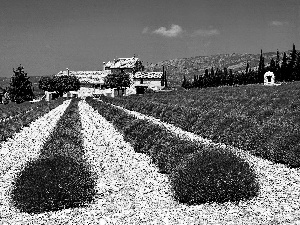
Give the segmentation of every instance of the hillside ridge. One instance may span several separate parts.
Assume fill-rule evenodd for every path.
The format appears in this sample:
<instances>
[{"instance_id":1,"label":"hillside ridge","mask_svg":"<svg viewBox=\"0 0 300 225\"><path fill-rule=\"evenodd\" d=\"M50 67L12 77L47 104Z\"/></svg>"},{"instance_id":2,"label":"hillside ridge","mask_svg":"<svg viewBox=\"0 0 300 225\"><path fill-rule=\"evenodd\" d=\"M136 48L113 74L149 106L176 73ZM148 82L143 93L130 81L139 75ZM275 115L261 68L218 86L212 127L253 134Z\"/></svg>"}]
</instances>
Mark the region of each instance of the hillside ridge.
<instances>
[{"instance_id":1,"label":"hillside ridge","mask_svg":"<svg viewBox=\"0 0 300 225\"><path fill-rule=\"evenodd\" d=\"M248 62L252 70L257 70L260 58L260 54L240 53L233 53L231 54L217 54L209 56L197 56L185 58L179 58L167 60L162 61L155 64L153 63L146 65L145 67L147 71L161 71L163 66L164 66L167 71L168 79L171 85L180 85L182 82L184 74L187 79L191 80L194 75L204 74L206 68L210 70L213 66L214 70L217 68L224 69L225 66L228 70L231 69L235 72L240 72L245 71L247 63ZM277 53L275 52L267 52L263 53L264 61L266 66L270 64L272 57L275 61ZM284 52L285 52L288 58L292 50L288 50L288 51L279 52L280 58L280 64L283 57Z\"/></svg>"}]
</instances>

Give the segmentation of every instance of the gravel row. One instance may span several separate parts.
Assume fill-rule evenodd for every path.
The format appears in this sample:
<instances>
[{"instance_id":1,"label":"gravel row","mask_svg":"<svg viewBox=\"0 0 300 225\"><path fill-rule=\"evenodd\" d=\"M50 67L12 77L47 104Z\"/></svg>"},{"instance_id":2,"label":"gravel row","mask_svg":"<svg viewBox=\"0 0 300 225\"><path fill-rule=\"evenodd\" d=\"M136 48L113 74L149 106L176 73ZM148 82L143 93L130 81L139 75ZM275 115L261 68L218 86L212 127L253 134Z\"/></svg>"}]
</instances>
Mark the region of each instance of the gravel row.
<instances>
[{"instance_id":1,"label":"gravel row","mask_svg":"<svg viewBox=\"0 0 300 225\"><path fill-rule=\"evenodd\" d=\"M17 172L21 171L26 162L30 160L38 157L40 150L48 137L55 127L57 122L64 112L70 103L71 100L66 100L64 103L49 112L42 117L31 123L29 127L25 127L18 133L17 133L11 138L6 141L1 143L0 148L0 219L0 223L3 218L7 219L17 217L22 218L23 214L19 213L17 209L13 208L9 203L9 198L10 188Z\"/></svg>"}]
</instances>

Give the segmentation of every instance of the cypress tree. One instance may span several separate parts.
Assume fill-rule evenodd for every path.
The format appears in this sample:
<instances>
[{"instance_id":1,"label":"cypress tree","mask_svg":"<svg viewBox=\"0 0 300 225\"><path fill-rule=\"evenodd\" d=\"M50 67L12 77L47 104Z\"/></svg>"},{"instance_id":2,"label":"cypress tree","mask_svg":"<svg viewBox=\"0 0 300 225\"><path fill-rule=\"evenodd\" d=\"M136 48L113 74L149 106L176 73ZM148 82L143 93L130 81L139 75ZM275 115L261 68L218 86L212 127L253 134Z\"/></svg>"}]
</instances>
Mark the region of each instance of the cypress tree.
<instances>
[{"instance_id":1,"label":"cypress tree","mask_svg":"<svg viewBox=\"0 0 300 225\"><path fill-rule=\"evenodd\" d=\"M229 85L229 82L228 71L226 67L224 67L223 82L222 86L223 85Z\"/></svg>"},{"instance_id":2,"label":"cypress tree","mask_svg":"<svg viewBox=\"0 0 300 225\"><path fill-rule=\"evenodd\" d=\"M285 51L283 57L283 58L280 70L281 77L281 81L289 81L288 72L288 65L287 60L288 60Z\"/></svg>"},{"instance_id":3,"label":"cypress tree","mask_svg":"<svg viewBox=\"0 0 300 225\"><path fill-rule=\"evenodd\" d=\"M210 73L208 85L209 87L213 86L214 79L215 77L215 73L213 67L211 69L211 73Z\"/></svg>"},{"instance_id":4,"label":"cypress tree","mask_svg":"<svg viewBox=\"0 0 300 225\"><path fill-rule=\"evenodd\" d=\"M231 69L229 69L229 77L228 81L229 79L228 83L229 85L233 85L234 83L233 77L234 79L233 74L233 70Z\"/></svg>"},{"instance_id":5,"label":"cypress tree","mask_svg":"<svg viewBox=\"0 0 300 225\"><path fill-rule=\"evenodd\" d=\"M208 87L209 83L209 75L210 77L208 69L205 69L205 73L203 79L203 87Z\"/></svg>"},{"instance_id":6,"label":"cypress tree","mask_svg":"<svg viewBox=\"0 0 300 225\"><path fill-rule=\"evenodd\" d=\"M297 56L296 59L294 71L295 75L295 80L298 81L300 80L300 54L298 51L296 55Z\"/></svg>"},{"instance_id":7,"label":"cypress tree","mask_svg":"<svg viewBox=\"0 0 300 225\"><path fill-rule=\"evenodd\" d=\"M245 70L246 74L248 74L249 70L249 66L250 68L248 61L246 67L246 72Z\"/></svg>"},{"instance_id":8,"label":"cypress tree","mask_svg":"<svg viewBox=\"0 0 300 225\"><path fill-rule=\"evenodd\" d=\"M270 62L270 67L269 65L268 70L274 73L276 70L276 64L273 58L272 58Z\"/></svg>"},{"instance_id":9,"label":"cypress tree","mask_svg":"<svg viewBox=\"0 0 300 225\"><path fill-rule=\"evenodd\" d=\"M275 64L275 73L274 71L275 79L276 81L280 81L280 82L282 81L280 67L280 58L278 48L277 50L277 54Z\"/></svg>"},{"instance_id":10,"label":"cypress tree","mask_svg":"<svg viewBox=\"0 0 300 225\"><path fill-rule=\"evenodd\" d=\"M192 86L196 88L197 86L198 88L198 82L197 75L194 74L194 79L192 85Z\"/></svg>"},{"instance_id":11,"label":"cypress tree","mask_svg":"<svg viewBox=\"0 0 300 225\"><path fill-rule=\"evenodd\" d=\"M211 76L214 76L215 75L213 67L211 69Z\"/></svg>"},{"instance_id":12,"label":"cypress tree","mask_svg":"<svg viewBox=\"0 0 300 225\"><path fill-rule=\"evenodd\" d=\"M190 89L192 86L192 85L186 78L184 74L184 77L183 82L181 86L186 89Z\"/></svg>"},{"instance_id":13,"label":"cypress tree","mask_svg":"<svg viewBox=\"0 0 300 225\"><path fill-rule=\"evenodd\" d=\"M167 71L164 71L164 77L165 81L164 79L164 84L166 88L168 87L167 76Z\"/></svg>"},{"instance_id":14,"label":"cypress tree","mask_svg":"<svg viewBox=\"0 0 300 225\"><path fill-rule=\"evenodd\" d=\"M290 59L288 65L289 80L292 81L296 79L297 75L295 70L296 64L296 60L297 56L295 46L295 44L293 44L293 48L291 53L290 55Z\"/></svg>"},{"instance_id":15,"label":"cypress tree","mask_svg":"<svg viewBox=\"0 0 300 225\"><path fill-rule=\"evenodd\" d=\"M263 83L264 75L265 71L264 56L263 58L262 49L261 52L259 65L258 72L258 83Z\"/></svg>"}]
</instances>

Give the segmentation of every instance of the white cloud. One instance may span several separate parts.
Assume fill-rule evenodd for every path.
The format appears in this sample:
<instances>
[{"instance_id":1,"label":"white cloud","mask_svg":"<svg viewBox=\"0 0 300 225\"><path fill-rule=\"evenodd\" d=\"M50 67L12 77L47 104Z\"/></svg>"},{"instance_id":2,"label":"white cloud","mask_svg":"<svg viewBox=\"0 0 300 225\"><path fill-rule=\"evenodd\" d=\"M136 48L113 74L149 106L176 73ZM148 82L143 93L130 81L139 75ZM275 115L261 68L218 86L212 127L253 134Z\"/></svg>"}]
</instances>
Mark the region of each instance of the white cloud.
<instances>
[{"instance_id":1,"label":"white cloud","mask_svg":"<svg viewBox=\"0 0 300 225\"><path fill-rule=\"evenodd\" d=\"M195 31L194 31L192 35L193 36L198 36L207 37L217 35L221 34L220 33L220 31L216 29L200 29Z\"/></svg>"},{"instance_id":2,"label":"white cloud","mask_svg":"<svg viewBox=\"0 0 300 225\"><path fill-rule=\"evenodd\" d=\"M143 34L148 33L149 29L148 27L145 27L142 32Z\"/></svg>"},{"instance_id":3,"label":"white cloud","mask_svg":"<svg viewBox=\"0 0 300 225\"><path fill-rule=\"evenodd\" d=\"M279 26L288 25L288 22L278 21L274 21L270 22L270 25L273 26Z\"/></svg>"},{"instance_id":4,"label":"white cloud","mask_svg":"<svg viewBox=\"0 0 300 225\"><path fill-rule=\"evenodd\" d=\"M170 29L168 31L166 27L161 27L153 31L153 33L168 37L176 37L180 35L182 32L183 34L183 29L178 25L172 24Z\"/></svg>"}]
</instances>

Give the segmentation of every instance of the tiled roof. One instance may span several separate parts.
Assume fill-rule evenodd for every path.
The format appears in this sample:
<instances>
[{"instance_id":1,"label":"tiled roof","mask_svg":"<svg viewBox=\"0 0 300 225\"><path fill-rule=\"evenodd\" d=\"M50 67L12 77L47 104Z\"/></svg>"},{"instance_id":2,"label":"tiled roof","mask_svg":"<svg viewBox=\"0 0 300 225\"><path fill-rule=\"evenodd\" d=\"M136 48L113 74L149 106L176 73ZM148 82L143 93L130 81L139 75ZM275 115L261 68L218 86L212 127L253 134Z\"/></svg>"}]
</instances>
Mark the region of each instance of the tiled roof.
<instances>
[{"instance_id":1,"label":"tiled roof","mask_svg":"<svg viewBox=\"0 0 300 225\"><path fill-rule=\"evenodd\" d=\"M93 84L100 83L104 83L104 79L100 77L99 79L95 79L91 78L93 79L89 78L81 78L79 79L80 83L89 83Z\"/></svg>"},{"instance_id":2,"label":"tiled roof","mask_svg":"<svg viewBox=\"0 0 300 225\"><path fill-rule=\"evenodd\" d=\"M163 74L163 72L137 72L134 74L134 78L151 78L149 79L153 78L151 79L156 78L161 78Z\"/></svg>"},{"instance_id":3,"label":"tiled roof","mask_svg":"<svg viewBox=\"0 0 300 225\"><path fill-rule=\"evenodd\" d=\"M69 76L70 75L74 75L79 78L80 83L104 83L104 77L105 77L110 73L107 71L69 71ZM58 76L67 75L68 73L67 71L61 71L56 75Z\"/></svg>"},{"instance_id":4,"label":"tiled roof","mask_svg":"<svg viewBox=\"0 0 300 225\"><path fill-rule=\"evenodd\" d=\"M82 77L91 76L105 76L110 72L106 71L104 71L100 70L102 71L70 71L69 70L69 75L73 75L81 77L82 75ZM61 71L57 74L58 76L63 75L67 75L68 73L67 71Z\"/></svg>"},{"instance_id":5,"label":"tiled roof","mask_svg":"<svg viewBox=\"0 0 300 225\"><path fill-rule=\"evenodd\" d=\"M133 58L120 58L112 62L109 61L105 66L111 68L134 68L135 66L135 64L138 60L139 62L139 59L135 57L131 57Z\"/></svg>"}]
</instances>

